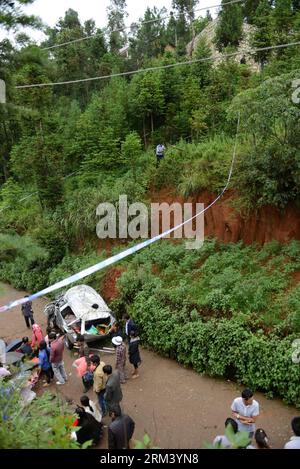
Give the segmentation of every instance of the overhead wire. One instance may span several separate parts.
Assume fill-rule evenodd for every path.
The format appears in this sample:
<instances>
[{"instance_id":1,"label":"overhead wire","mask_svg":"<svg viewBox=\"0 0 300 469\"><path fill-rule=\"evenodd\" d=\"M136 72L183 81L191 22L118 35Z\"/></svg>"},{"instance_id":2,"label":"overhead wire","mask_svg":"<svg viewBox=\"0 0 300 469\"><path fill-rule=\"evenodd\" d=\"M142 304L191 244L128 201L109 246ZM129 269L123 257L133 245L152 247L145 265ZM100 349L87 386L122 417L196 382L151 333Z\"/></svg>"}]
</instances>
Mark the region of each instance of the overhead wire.
<instances>
[{"instance_id":1,"label":"overhead wire","mask_svg":"<svg viewBox=\"0 0 300 469\"><path fill-rule=\"evenodd\" d=\"M214 56L197 59L192 59L185 61L178 62L171 64L159 65L146 68L138 69L131 71L122 72L99 76L65 81L59 82L39 83L24 85L20 85L14 87L17 89L22 89L38 87L55 86L59 86L92 81L108 79L117 77L121 77L134 75L140 73L178 67L178 66L189 65L195 64L203 62L221 60L237 56L242 52L239 51L235 52L222 54L218 56ZM288 43L270 46L263 47L254 49L249 49L249 51L245 51L243 55L254 55L260 52L265 51L281 49L289 47L294 46L300 45L300 41L297 41Z\"/></svg>"},{"instance_id":2,"label":"overhead wire","mask_svg":"<svg viewBox=\"0 0 300 469\"><path fill-rule=\"evenodd\" d=\"M50 46L42 48L42 50L49 50L65 46L94 38L96 38L104 35L104 33L102 32L91 35L60 43ZM232 0L222 4L217 4L188 11L187 13L194 13L199 12L204 10L208 10L233 4L243 3L247 0ZM141 26L157 22L162 21L168 18L174 17L173 13L149 20L138 22L139 26ZM127 29L131 29L132 25L126 26L112 30L110 33L114 33L121 32ZM135 24L137 23L132 23Z\"/></svg>"}]
</instances>

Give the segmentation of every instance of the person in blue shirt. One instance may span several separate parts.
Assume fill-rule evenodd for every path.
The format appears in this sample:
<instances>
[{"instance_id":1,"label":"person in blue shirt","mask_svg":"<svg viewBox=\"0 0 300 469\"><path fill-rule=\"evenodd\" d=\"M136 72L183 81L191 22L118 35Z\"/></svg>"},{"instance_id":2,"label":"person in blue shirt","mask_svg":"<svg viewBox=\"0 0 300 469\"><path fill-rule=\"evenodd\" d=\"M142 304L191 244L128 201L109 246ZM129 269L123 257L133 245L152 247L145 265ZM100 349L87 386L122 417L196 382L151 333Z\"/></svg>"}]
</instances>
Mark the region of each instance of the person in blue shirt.
<instances>
[{"instance_id":1,"label":"person in blue shirt","mask_svg":"<svg viewBox=\"0 0 300 469\"><path fill-rule=\"evenodd\" d=\"M46 378L46 383L42 386L47 386L51 383L50 382L54 375L50 361L50 350L47 346L45 341L43 339L40 343L39 348L39 366L41 370L41 372L45 374Z\"/></svg>"}]
</instances>

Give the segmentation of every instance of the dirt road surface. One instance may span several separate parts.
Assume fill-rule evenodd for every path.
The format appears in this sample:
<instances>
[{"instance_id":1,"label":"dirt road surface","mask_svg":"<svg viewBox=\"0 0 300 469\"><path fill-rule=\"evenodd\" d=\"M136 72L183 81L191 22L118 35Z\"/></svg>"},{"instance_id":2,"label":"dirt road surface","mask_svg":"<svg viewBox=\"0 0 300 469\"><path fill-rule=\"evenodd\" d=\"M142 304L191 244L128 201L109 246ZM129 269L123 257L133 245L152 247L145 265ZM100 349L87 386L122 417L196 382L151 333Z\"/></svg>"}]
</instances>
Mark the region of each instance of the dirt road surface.
<instances>
[{"instance_id":1,"label":"dirt road surface","mask_svg":"<svg viewBox=\"0 0 300 469\"><path fill-rule=\"evenodd\" d=\"M216 435L223 434L224 421L231 414L230 407L233 399L240 395L241 387L233 383L202 376L189 369L185 369L174 361L163 358L150 351L141 349L142 363L139 379L134 380L130 379L123 387L123 399L122 403L123 411L132 417L136 424L134 438L141 439L146 432L150 435L156 446L167 449L200 448L205 447L205 443L210 443ZM273 448L282 448L284 444L291 436L290 422L293 416L300 414L295 408L285 405L279 400L267 400L262 393L256 393L255 397L260 405L261 414L257 423L257 427L264 428L268 435ZM15 308L0 315L0 337L7 341L27 335L31 337L30 330L26 328L20 308ZM46 389L52 392L61 392L64 396L73 400L75 406L82 394L82 385L72 365L74 357L71 351L65 350L64 358L66 371L70 374L68 383L63 386L57 386L53 384ZM1 285L0 296L0 305L24 296L26 292L18 291L7 285ZM46 318L42 311L48 300L42 298L34 301L33 306L35 321L42 326L44 333L46 328ZM102 359L108 364L114 364L114 355L103 355ZM101 447L107 448L106 429L105 434ZM106 427L109 423L109 417L104 417L103 422ZM95 400L92 389L88 395Z\"/></svg>"}]
</instances>

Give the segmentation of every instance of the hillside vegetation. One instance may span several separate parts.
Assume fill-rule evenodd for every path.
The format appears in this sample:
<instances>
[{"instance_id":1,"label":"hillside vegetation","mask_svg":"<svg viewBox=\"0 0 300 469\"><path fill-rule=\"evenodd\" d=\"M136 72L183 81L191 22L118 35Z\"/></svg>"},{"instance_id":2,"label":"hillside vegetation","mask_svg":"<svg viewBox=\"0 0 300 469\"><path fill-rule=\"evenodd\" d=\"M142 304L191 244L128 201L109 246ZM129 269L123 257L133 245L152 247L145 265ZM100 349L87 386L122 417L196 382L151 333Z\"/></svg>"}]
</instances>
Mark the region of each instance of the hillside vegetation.
<instances>
[{"instance_id":1,"label":"hillside vegetation","mask_svg":"<svg viewBox=\"0 0 300 469\"><path fill-rule=\"evenodd\" d=\"M129 202L149 203L152 195L166 187L185 198L196 197L203 189L218 194L226 184L240 115L236 163L229 188L234 189L236 204L243 213L250 213L268 204L284 211L290 203L299 204L300 184L300 67L299 45L279 46L300 41L300 4L297 0L248 1L221 7L213 41L220 54L217 63L203 34L188 65L187 44L212 23L211 14L196 18L197 0L173 0L173 15L166 16L166 10L148 9L129 34L125 34L126 4L125 0L111 0L107 28L101 31L92 19L82 24L76 11L69 9L53 28L45 28L45 41L38 45L21 30L15 36L14 42L7 39L0 41L0 78L6 82L6 103L0 104L0 280L33 292L108 257L96 235L96 208L100 202L118 203L120 194L126 194ZM186 251L183 244L163 241L123 263L124 271L118 282L119 294L112 305L118 316L128 309L140 324L144 343L201 372L233 378L300 405L299 385L300 367L291 361L292 341L300 333L299 239L282 246L275 242L262 246L224 245L213 240L207 240L199 251ZM7 29L28 24L43 28L36 18L23 16L7 1L0 5L0 25ZM239 51L245 29L252 32L247 39L256 67L227 56ZM19 88L24 85L54 83L114 75L110 78L52 86ZM85 280L98 289L103 288L106 270ZM154 150L159 142L166 146L165 158L157 169ZM134 70L151 67L155 70L131 74ZM112 251L121 250L128 242L123 240ZM87 40L71 42L90 36Z\"/></svg>"}]
</instances>

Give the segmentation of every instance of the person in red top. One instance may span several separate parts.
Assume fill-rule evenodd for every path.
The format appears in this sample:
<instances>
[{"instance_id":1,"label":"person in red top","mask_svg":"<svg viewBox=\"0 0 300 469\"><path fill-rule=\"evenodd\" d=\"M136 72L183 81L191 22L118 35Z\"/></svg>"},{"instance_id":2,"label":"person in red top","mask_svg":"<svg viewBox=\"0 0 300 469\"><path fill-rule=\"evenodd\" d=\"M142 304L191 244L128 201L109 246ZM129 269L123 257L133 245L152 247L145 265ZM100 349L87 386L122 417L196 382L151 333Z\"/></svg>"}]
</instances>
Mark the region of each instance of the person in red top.
<instances>
[{"instance_id":1,"label":"person in red top","mask_svg":"<svg viewBox=\"0 0 300 469\"><path fill-rule=\"evenodd\" d=\"M66 371L65 371L63 359L64 345L64 336L56 337L55 331L49 334L50 354L50 361L55 377L57 380L56 385L62 385L66 383L67 379Z\"/></svg>"},{"instance_id":2,"label":"person in red top","mask_svg":"<svg viewBox=\"0 0 300 469\"><path fill-rule=\"evenodd\" d=\"M32 327L32 336L31 347L33 348L37 345L38 347L43 340L44 340L44 336L41 327L37 324L33 324Z\"/></svg>"}]
</instances>

